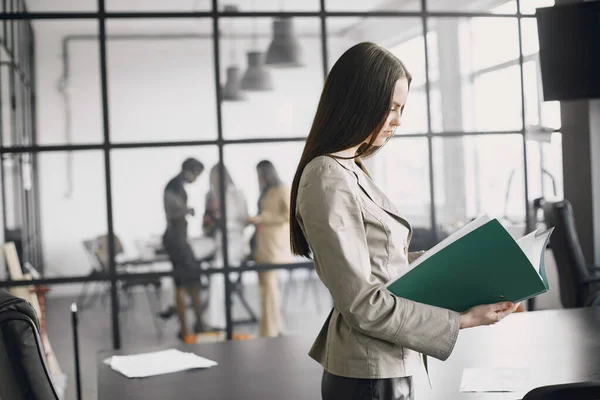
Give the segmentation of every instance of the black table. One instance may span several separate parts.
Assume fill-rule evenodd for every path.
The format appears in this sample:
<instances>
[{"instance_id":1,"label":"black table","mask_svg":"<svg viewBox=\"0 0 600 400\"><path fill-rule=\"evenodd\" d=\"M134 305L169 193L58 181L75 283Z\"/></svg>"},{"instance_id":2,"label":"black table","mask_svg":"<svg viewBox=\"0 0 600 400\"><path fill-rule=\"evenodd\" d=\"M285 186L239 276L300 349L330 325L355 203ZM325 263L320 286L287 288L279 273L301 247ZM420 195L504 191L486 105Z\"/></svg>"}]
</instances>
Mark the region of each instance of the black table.
<instances>
[{"instance_id":1,"label":"black table","mask_svg":"<svg viewBox=\"0 0 600 400\"><path fill-rule=\"evenodd\" d=\"M429 361L433 390L421 384L416 388L417 400L428 399L452 400L457 399L520 399L517 394L460 393L459 388L463 367L523 367L528 369L533 383L537 386L549 384L594 380L600 380L600 307L586 309L546 311L515 314L496 326L476 328L462 331L453 354L446 362ZM313 337L288 337L277 339L263 339L180 346L180 350L191 351L220 363L217 367L206 370L189 371L143 379L127 379L100 362L112 354L129 354L127 351L100 354L98 365L98 400L123 399L232 400L238 399L257 400L281 399L320 400L320 383L322 368L306 355ZM158 349L142 349L149 351Z\"/></svg>"}]
</instances>

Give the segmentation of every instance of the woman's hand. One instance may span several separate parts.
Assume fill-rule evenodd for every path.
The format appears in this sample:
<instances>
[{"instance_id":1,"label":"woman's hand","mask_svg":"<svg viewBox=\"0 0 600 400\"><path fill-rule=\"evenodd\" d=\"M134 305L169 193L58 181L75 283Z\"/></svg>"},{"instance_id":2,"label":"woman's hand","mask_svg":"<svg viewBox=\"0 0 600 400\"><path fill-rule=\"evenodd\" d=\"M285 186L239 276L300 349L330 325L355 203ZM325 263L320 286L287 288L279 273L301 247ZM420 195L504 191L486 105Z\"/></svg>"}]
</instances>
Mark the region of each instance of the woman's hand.
<instances>
[{"instance_id":1,"label":"woman's hand","mask_svg":"<svg viewBox=\"0 0 600 400\"><path fill-rule=\"evenodd\" d=\"M518 307L520 303L506 302L499 302L499 303L476 306L461 314L460 317L460 329L468 328L485 325L491 325L500 321L515 311Z\"/></svg>"}]
</instances>

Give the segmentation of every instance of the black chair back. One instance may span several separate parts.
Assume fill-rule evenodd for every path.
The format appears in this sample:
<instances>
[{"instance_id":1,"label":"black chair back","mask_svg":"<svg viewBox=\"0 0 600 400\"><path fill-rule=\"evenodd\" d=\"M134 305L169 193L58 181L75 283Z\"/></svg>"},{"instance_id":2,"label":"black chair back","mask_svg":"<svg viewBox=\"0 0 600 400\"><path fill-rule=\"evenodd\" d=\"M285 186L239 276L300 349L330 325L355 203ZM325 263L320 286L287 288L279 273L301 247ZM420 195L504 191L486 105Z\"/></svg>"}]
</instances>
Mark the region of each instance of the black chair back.
<instances>
[{"instance_id":1,"label":"black chair back","mask_svg":"<svg viewBox=\"0 0 600 400\"><path fill-rule=\"evenodd\" d=\"M568 308L583 307L588 305L598 294L598 286L583 283L592 276L587 264L578 238L572 206L568 200L559 201L542 201L542 206L547 226L555 228L550 240L550 244L556 263L559 280L560 297L563 307Z\"/></svg>"},{"instance_id":2,"label":"black chair back","mask_svg":"<svg viewBox=\"0 0 600 400\"><path fill-rule=\"evenodd\" d=\"M600 382L582 382L580 383L576 383L545 386L534 389L525 395L522 400L596 400L600 399Z\"/></svg>"},{"instance_id":3,"label":"black chair back","mask_svg":"<svg viewBox=\"0 0 600 400\"><path fill-rule=\"evenodd\" d=\"M29 303L22 299L13 295L4 289L0 289L0 399L21 400L60 400L56 391L48 369L41 339L39 333L39 323L35 311Z\"/></svg>"}]
</instances>

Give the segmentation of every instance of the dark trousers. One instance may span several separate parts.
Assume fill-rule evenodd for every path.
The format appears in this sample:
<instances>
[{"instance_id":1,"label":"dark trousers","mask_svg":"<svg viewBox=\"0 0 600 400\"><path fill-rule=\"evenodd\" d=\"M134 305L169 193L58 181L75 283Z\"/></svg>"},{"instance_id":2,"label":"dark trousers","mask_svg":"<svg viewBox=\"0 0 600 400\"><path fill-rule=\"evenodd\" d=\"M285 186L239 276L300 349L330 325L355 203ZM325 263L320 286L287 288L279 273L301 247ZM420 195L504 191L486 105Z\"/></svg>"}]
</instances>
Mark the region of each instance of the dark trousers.
<instances>
[{"instance_id":1,"label":"dark trousers","mask_svg":"<svg viewBox=\"0 0 600 400\"><path fill-rule=\"evenodd\" d=\"M168 226L163 236L163 244L166 252L173 266L173 271L189 270L193 270L196 268L197 264L193 250L188 242L187 233L187 226ZM174 282L177 287L199 285L198 279L183 279L179 277L174 277Z\"/></svg>"},{"instance_id":2,"label":"dark trousers","mask_svg":"<svg viewBox=\"0 0 600 400\"><path fill-rule=\"evenodd\" d=\"M321 386L322 400L414 400L414 392L412 378L411 376L398 378L380 379L365 379L341 377L324 371Z\"/></svg>"}]
</instances>

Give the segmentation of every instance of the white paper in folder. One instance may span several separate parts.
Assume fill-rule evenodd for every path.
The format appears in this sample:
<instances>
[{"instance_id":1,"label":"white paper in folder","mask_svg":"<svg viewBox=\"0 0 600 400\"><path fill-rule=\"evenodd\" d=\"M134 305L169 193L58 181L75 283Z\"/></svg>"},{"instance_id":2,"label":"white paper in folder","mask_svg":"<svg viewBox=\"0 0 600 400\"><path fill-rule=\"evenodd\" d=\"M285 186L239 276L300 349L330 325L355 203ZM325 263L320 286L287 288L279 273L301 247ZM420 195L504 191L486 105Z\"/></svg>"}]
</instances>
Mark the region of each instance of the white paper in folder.
<instances>
[{"instance_id":1,"label":"white paper in folder","mask_svg":"<svg viewBox=\"0 0 600 400\"><path fill-rule=\"evenodd\" d=\"M198 368L209 368L218 365L217 362L204 358L192 353L183 352L176 349L168 349L168 350L125 356L113 356L108 363L114 371L118 372L129 378L141 378L171 373Z\"/></svg>"}]
</instances>

